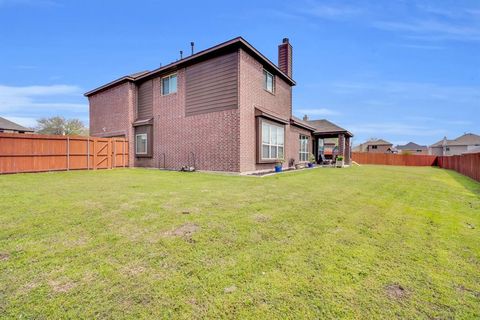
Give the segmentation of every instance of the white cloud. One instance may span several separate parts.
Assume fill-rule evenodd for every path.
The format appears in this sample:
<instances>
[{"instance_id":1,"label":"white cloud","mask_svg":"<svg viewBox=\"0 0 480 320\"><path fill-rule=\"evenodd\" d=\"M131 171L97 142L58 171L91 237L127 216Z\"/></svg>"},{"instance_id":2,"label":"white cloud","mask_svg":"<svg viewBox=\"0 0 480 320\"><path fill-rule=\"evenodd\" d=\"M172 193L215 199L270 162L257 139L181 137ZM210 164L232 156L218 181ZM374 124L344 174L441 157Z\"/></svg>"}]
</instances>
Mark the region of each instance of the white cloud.
<instances>
[{"instance_id":1,"label":"white cloud","mask_svg":"<svg viewBox=\"0 0 480 320\"><path fill-rule=\"evenodd\" d=\"M359 14L363 13L363 10L357 7L343 5L339 5L327 4L321 3L323 4L314 4L309 7L305 9L299 10L301 12L305 14L311 15L322 18L332 19L345 18L359 15Z\"/></svg>"},{"instance_id":2,"label":"white cloud","mask_svg":"<svg viewBox=\"0 0 480 320\"><path fill-rule=\"evenodd\" d=\"M396 31L405 32L408 37L412 39L433 40L451 40L474 41L480 41L480 29L478 26L466 24L462 25L458 23L446 22L440 22L436 20L415 20L410 22L382 21L374 22L373 26L379 29L391 31Z\"/></svg>"},{"instance_id":3,"label":"white cloud","mask_svg":"<svg viewBox=\"0 0 480 320\"><path fill-rule=\"evenodd\" d=\"M66 102L58 102L60 96L64 96L68 98L81 96L81 90L78 86L64 85L36 86L31 86L17 87L0 85L0 112L9 113L27 110L31 112L37 112L42 110L55 111L63 111L61 110L71 111L84 112L88 109L86 104ZM49 99L53 102L48 102Z\"/></svg>"}]
</instances>

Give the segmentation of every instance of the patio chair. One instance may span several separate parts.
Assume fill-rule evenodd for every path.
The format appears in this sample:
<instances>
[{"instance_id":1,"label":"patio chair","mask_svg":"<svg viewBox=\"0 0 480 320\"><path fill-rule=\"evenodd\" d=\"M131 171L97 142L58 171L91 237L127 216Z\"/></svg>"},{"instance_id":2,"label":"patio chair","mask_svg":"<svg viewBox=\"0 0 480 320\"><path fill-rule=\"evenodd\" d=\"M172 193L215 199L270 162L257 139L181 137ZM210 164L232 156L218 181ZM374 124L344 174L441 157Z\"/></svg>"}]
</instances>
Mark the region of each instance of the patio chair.
<instances>
[{"instance_id":1,"label":"patio chair","mask_svg":"<svg viewBox=\"0 0 480 320\"><path fill-rule=\"evenodd\" d=\"M326 158L324 154L320 154L320 160L322 165L332 165L332 160L326 159Z\"/></svg>"}]
</instances>

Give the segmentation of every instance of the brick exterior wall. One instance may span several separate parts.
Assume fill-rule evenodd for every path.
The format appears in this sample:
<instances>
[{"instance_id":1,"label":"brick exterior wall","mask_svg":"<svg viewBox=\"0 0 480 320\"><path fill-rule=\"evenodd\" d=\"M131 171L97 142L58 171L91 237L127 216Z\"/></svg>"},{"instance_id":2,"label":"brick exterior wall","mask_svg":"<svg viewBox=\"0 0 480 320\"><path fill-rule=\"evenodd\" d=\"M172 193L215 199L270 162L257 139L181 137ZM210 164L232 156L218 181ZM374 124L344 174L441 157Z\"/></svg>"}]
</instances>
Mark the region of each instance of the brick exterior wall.
<instances>
[{"instance_id":1,"label":"brick exterior wall","mask_svg":"<svg viewBox=\"0 0 480 320\"><path fill-rule=\"evenodd\" d=\"M279 77L275 76L275 94L270 93L263 89L263 65L244 50L239 48L238 63L239 88L238 93L239 108L190 116L185 115L185 68L177 69L177 92L166 96L161 96L161 76L153 78L153 148L152 157L135 157L135 149L134 128L131 124L135 121L137 88L135 84L128 82L100 92L89 97L90 107L90 128L92 136L116 136L125 135L130 142L130 164L141 167L157 167L177 170L186 165L194 165L199 170L238 172L245 172L274 169L274 163L263 164L257 163L257 138L255 108L288 121L292 113L292 93L291 86ZM310 131L286 123L285 128L285 162L284 167L288 167L292 159L294 163L299 163L299 135L304 134L310 138L308 149L312 152L312 137Z\"/></svg>"},{"instance_id":2,"label":"brick exterior wall","mask_svg":"<svg viewBox=\"0 0 480 320\"><path fill-rule=\"evenodd\" d=\"M161 95L161 77L153 78L153 158L135 158L134 166L145 167L157 167L177 170L184 166L195 164L196 169L201 170L239 172L239 114L238 109L203 114L191 116L185 116L185 68L177 70L177 92L166 96Z\"/></svg>"},{"instance_id":3,"label":"brick exterior wall","mask_svg":"<svg viewBox=\"0 0 480 320\"><path fill-rule=\"evenodd\" d=\"M275 165L274 163L262 164L257 163L257 144L256 129L255 108L259 108L264 111L278 117L286 120L290 120L292 109L292 93L291 86L277 76L275 78L275 93L273 94L265 90L263 86L263 65L243 50L240 50L240 79L239 84L240 88L239 92L240 114L240 172L246 172L273 169ZM286 161L284 167L288 167L288 159L294 158L298 159L298 149L294 152L294 145L298 145L298 133L290 129L290 125L286 125L285 136L285 157Z\"/></svg>"},{"instance_id":4,"label":"brick exterior wall","mask_svg":"<svg viewBox=\"0 0 480 320\"><path fill-rule=\"evenodd\" d=\"M126 82L100 92L89 97L89 125L90 135L94 137L107 137L122 136L127 138L132 143L129 143L129 163L132 164L134 160L133 128L131 124L134 118L134 109L136 98L136 89L134 84L130 82Z\"/></svg>"}]
</instances>

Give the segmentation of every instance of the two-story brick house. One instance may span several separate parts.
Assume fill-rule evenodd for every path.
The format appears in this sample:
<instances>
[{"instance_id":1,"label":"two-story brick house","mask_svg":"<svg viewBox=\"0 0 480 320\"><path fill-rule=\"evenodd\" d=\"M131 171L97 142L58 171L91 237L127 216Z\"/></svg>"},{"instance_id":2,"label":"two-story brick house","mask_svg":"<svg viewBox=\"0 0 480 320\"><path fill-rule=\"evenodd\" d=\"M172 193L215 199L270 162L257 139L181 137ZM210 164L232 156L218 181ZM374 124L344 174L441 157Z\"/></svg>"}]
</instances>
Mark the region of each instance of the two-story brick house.
<instances>
[{"instance_id":1,"label":"two-story brick house","mask_svg":"<svg viewBox=\"0 0 480 320\"><path fill-rule=\"evenodd\" d=\"M216 171L245 172L272 169L279 159L285 159L284 167L308 160L308 154L314 152L314 141L324 133L311 124L292 117L292 86L296 85L292 77L292 48L287 38L279 46L278 67L242 38L238 37L152 71L146 71L123 77L86 93L90 106L90 135L107 137L120 136L128 138L130 142L130 163L135 166L179 169L184 166L193 166L197 169ZM342 152L349 158L351 133L344 131L330 133L339 137Z\"/></svg>"}]
</instances>

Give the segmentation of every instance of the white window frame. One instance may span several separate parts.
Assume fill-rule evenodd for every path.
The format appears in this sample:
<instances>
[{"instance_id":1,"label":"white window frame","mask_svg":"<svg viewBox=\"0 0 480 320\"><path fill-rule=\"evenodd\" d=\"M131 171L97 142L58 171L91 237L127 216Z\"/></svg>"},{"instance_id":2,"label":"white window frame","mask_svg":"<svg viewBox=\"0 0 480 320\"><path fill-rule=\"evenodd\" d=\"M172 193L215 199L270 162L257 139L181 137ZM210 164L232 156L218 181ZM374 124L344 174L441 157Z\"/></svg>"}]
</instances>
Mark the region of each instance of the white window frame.
<instances>
[{"instance_id":1,"label":"white window frame","mask_svg":"<svg viewBox=\"0 0 480 320\"><path fill-rule=\"evenodd\" d=\"M271 73L264 69L263 72L263 82L264 90L273 94L275 93L275 76ZM269 75L272 79L272 90L269 90L267 84L267 82Z\"/></svg>"},{"instance_id":2,"label":"white window frame","mask_svg":"<svg viewBox=\"0 0 480 320\"><path fill-rule=\"evenodd\" d=\"M309 137L305 135L301 134L299 136L299 161L302 162L307 162L309 157L308 146Z\"/></svg>"},{"instance_id":3,"label":"white window frame","mask_svg":"<svg viewBox=\"0 0 480 320\"><path fill-rule=\"evenodd\" d=\"M161 78L161 90L162 96L166 96L177 92L178 84L178 78L177 73L172 73L174 74L171 74ZM171 77L172 78L175 77L176 79L176 85L174 89L174 91L170 91L171 87L170 85L171 81ZM164 90L164 80L167 79L168 79L169 86L168 89L169 90L168 93L165 93Z\"/></svg>"},{"instance_id":4,"label":"white window frame","mask_svg":"<svg viewBox=\"0 0 480 320\"><path fill-rule=\"evenodd\" d=\"M135 135L135 153L138 155L144 155L148 154L148 137L147 133L139 133ZM139 144L138 143L138 139L140 136L144 136L145 144L145 152L139 152L138 149Z\"/></svg>"},{"instance_id":5,"label":"white window frame","mask_svg":"<svg viewBox=\"0 0 480 320\"><path fill-rule=\"evenodd\" d=\"M262 134L261 137L260 146L261 160L264 161L279 160L284 159L285 155L285 127L281 125L277 125L270 122L265 121L261 121L260 129ZM264 153L264 147L268 147L268 154L267 157ZM272 150L276 150L276 157L272 157ZM268 131L268 139L266 139L265 132ZM281 148L281 156L279 156L279 151Z\"/></svg>"}]
</instances>

